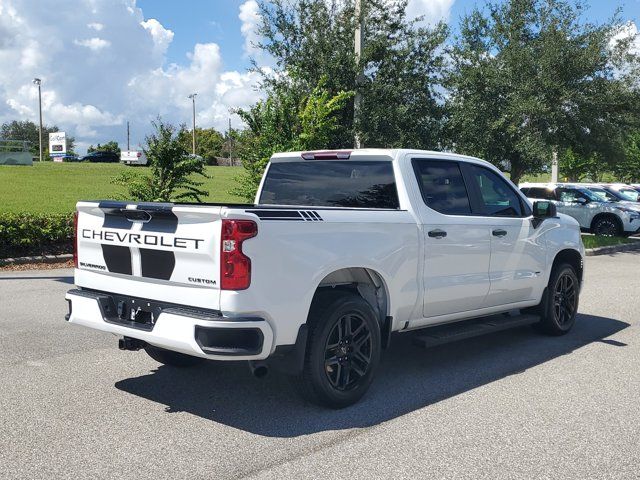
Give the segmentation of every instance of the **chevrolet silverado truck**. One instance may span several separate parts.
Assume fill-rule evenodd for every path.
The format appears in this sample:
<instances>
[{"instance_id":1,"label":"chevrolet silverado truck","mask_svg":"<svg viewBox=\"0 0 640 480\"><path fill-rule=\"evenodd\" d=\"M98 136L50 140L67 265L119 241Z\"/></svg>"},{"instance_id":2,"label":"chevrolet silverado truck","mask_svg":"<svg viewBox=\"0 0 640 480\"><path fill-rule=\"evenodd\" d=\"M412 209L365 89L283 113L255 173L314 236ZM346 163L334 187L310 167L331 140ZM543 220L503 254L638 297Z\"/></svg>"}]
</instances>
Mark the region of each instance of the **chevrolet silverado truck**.
<instances>
[{"instance_id":1,"label":"chevrolet silverado truck","mask_svg":"<svg viewBox=\"0 0 640 480\"><path fill-rule=\"evenodd\" d=\"M357 402L371 385L383 349L389 345L392 332L415 332L413 342L425 347L530 323L550 335L566 334L574 325L583 273L584 250L577 221L557 213L552 201L530 202L498 169L483 160L454 154L427 151L362 149L350 151L276 153L267 167L253 204L142 203L110 201L80 201L76 209L75 288L67 293L68 322L115 334L122 350L144 350L154 359L170 367L188 367L207 360L224 361L247 360L255 376L262 376L271 368L289 373L311 401L337 409Z\"/></svg>"}]
</instances>

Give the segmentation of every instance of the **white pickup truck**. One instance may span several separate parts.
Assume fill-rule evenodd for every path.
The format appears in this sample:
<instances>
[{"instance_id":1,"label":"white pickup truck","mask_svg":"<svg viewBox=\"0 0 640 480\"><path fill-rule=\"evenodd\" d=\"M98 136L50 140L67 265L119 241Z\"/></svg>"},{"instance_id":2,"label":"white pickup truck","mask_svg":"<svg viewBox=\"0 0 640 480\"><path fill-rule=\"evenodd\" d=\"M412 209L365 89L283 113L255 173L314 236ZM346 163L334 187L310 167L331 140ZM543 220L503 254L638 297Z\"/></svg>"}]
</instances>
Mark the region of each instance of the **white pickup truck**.
<instances>
[{"instance_id":1,"label":"white pickup truck","mask_svg":"<svg viewBox=\"0 0 640 480\"><path fill-rule=\"evenodd\" d=\"M75 289L68 291L68 322L119 335L121 350L144 350L154 359L169 366L189 366L207 360L247 360L256 377L273 367L295 375L309 399L337 409L356 402L369 388L383 349L390 343L391 333L425 329L413 339L423 347L525 324L536 324L539 330L558 336L570 330L575 321L583 270L584 250L577 221L557 213L552 202L542 201L533 204L491 164L475 158L429 151L365 149L361 150L282 153L272 156L253 205L139 203L107 201L78 202L76 220Z\"/></svg>"}]
</instances>

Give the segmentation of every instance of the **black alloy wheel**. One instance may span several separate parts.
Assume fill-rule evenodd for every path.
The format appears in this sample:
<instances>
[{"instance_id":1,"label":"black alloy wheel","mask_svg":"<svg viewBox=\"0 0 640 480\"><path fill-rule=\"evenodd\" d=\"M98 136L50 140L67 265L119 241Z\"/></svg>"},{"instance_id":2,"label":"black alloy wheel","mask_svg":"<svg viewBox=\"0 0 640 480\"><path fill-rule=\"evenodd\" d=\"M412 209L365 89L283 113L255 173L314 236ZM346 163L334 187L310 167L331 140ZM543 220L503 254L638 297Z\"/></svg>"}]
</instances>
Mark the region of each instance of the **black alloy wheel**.
<instances>
[{"instance_id":1,"label":"black alloy wheel","mask_svg":"<svg viewBox=\"0 0 640 480\"><path fill-rule=\"evenodd\" d=\"M355 387L361 378L365 377L370 367L372 350L372 335L366 321L358 313L349 313L344 315L336 322L327 339L325 346L325 371L331 385L338 390L343 391L349 390Z\"/></svg>"},{"instance_id":2,"label":"black alloy wheel","mask_svg":"<svg viewBox=\"0 0 640 480\"><path fill-rule=\"evenodd\" d=\"M566 325L574 319L576 313L578 301L578 286L575 280L575 276L568 273L564 273L558 277L554 291L553 302L553 311L554 317L558 325L562 327Z\"/></svg>"}]
</instances>

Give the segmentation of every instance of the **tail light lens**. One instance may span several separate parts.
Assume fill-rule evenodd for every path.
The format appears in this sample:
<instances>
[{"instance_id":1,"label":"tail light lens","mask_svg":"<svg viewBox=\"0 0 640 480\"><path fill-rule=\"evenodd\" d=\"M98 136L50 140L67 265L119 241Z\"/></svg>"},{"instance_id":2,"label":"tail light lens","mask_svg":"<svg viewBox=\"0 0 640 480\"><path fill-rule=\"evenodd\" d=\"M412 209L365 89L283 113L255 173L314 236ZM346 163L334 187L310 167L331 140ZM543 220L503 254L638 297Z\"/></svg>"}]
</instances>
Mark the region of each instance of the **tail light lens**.
<instances>
[{"instance_id":1,"label":"tail light lens","mask_svg":"<svg viewBox=\"0 0 640 480\"><path fill-rule=\"evenodd\" d=\"M73 247L73 257L74 267L78 269L78 211L74 212L74 226Z\"/></svg>"},{"instance_id":2,"label":"tail light lens","mask_svg":"<svg viewBox=\"0 0 640 480\"><path fill-rule=\"evenodd\" d=\"M256 236L258 232L257 225L254 221L248 220L222 220L221 253L220 259L221 263L220 281L221 289L226 290L241 290L246 289L250 286L251 278L251 260L242 252L242 245L243 241Z\"/></svg>"}]
</instances>

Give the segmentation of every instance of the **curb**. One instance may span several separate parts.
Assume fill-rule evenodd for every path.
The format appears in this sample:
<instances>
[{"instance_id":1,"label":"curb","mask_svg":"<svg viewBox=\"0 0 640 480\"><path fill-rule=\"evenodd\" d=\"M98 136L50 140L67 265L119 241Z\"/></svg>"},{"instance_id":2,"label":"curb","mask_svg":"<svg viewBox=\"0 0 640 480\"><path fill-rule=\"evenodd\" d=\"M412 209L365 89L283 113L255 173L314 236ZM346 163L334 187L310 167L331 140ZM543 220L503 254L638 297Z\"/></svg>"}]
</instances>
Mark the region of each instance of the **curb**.
<instances>
[{"instance_id":1,"label":"curb","mask_svg":"<svg viewBox=\"0 0 640 480\"><path fill-rule=\"evenodd\" d=\"M631 251L640 250L640 241L636 241L638 242L618 245L608 246L599 247L585 250L585 256L595 256L609 254L614 253Z\"/></svg>"},{"instance_id":2,"label":"curb","mask_svg":"<svg viewBox=\"0 0 640 480\"><path fill-rule=\"evenodd\" d=\"M0 259L0 267L8 266L13 265L28 264L43 263L62 263L72 259L74 255L70 254L62 254L60 255L56 255L34 256L24 257L10 258Z\"/></svg>"}]
</instances>

